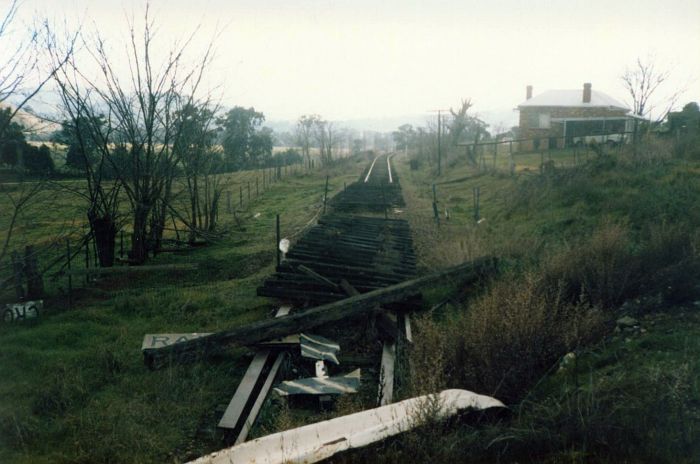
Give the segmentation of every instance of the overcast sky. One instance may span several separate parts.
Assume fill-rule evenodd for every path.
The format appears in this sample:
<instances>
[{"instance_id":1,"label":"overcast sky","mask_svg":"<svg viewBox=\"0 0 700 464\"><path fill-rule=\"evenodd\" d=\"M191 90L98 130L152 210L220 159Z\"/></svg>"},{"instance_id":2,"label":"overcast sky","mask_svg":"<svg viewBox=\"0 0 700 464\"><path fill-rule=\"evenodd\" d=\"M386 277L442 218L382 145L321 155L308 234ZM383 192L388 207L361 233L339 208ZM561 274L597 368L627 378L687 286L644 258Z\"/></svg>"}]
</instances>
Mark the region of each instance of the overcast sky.
<instances>
[{"instance_id":1,"label":"overcast sky","mask_svg":"<svg viewBox=\"0 0 700 464\"><path fill-rule=\"evenodd\" d=\"M210 70L208 86L218 86L225 105L253 106L271 119L294 119L304 113L318 113L331 120L424 114L427 110L457 106L461 98L472 97L477 111L510 110L524 99L526 84L533 84L536 94L546 89L579 88L586 82L620 100L628 100L618 78L637 57L653 56L658 65L672 72L669 92L683 85L689 89L681 102L700 99L700 0L567 1L407 1L181 0L152 0L152 9L164 43L191 32L199 23L203 27L194 48L202 49L215 29L221 30L216 45L216 58ZM82 21L86 30L98 29L121 53L127 17L144 10L142 1L23 0L20 17L24 22L37 13L74 24Z\"/></svg>"}]
</instances>

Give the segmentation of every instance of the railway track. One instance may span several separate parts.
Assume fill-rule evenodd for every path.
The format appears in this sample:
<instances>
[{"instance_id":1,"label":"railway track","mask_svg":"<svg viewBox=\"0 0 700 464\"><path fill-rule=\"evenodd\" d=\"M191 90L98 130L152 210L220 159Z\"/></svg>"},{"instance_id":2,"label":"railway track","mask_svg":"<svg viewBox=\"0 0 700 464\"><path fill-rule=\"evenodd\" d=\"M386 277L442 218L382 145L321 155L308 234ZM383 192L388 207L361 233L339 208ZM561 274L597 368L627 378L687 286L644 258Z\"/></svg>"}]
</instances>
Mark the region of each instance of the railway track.
<instances>
[{"instance_id":1,"label":"railway track","mask_svg":"<svg viewBox=\"0 0 700 464\"><path fill-rule=\"evenodd\" d=\"M397 208L401 208L405 206L398 177L392 167L391 155L379 155L367 167L358 181L350 185L332 199L330 204L336 212L384 212Z\"/></svg>"},{"instance_id":2,"label":"railway track","mask_svg":"<svg viewBox=\"0 0 700 464\"><path fill-rule=\"evenodd\" d=\"M329 201L333 212L325 216L296 242L276 271L258 290L258 295L278 298L292 303L296 306L328 303L348 296L342 285L343 281L349 283L356 291L363 293L394 284L414 277L416 273L416 261L408 221L375 216L371 214L404 206L399 180L392 168L390 155L379 155L368 165L358 180L347 187Z\"/></svg>"}]
</instances>

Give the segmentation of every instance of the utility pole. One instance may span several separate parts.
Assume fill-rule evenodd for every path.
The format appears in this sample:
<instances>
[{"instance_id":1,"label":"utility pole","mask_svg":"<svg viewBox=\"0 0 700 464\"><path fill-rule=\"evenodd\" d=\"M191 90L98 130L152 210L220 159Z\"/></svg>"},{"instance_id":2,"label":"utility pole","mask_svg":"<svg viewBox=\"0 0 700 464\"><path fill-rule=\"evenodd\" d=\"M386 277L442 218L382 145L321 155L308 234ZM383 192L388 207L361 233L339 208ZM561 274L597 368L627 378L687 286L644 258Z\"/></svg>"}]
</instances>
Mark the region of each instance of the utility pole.
<instances>
[{"instance_id":1,"label":"utility pole","mask_svg":"<svg viewBox=\"0 0 700 464\"><path fill-rule=\"evenodd\" d=\"M450 111L447 109L439 109L435 110L429 110L429 112L438 112L438 127L437 131L438 153L438 170L437 175L440 176L441 174L441 147L442 125L442 111Z\"/></svg>"},{"instance_id":2,"label":"utility pole","mask_svg":"<svg viewBox=\"0 0 700 464\"><path fill-rule=\"evenodd\" d=\"M438 110L438 132L437 136L438 146L438 176L442 175L441 174L441 134L442 136L441 122L442 118L441 117L441 110Z\"/></svg>"}]
</instances>

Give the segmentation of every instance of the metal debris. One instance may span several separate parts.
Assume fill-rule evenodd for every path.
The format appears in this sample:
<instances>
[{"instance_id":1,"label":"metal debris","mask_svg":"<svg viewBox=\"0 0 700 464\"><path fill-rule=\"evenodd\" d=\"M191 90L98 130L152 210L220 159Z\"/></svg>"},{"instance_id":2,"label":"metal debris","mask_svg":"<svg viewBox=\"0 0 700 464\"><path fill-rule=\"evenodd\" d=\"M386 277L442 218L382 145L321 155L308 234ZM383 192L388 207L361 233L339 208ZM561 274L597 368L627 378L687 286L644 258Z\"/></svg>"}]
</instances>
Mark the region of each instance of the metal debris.
<instances>
[{"instance_id":1,"label":"metal debris","mask_svg":"<svg viewBox=\"0 0 700 464\"><path fill-rule=\"evenodd\" d=\"M302 356L308 358L332 362L337 365L339 364L336 354L340 349L339 344L320 336L314 335L308 335L303 333L299 335Z\"/></svg>"},{"instance_id":2,"label":"metal debris","mask_svg":"<svg viewBox=\"0 0 700 464\"><path fill-rule=\"evenodd\" d=\"M360 385L360 368L344 376L332 377L313 377L281 382L274 390L281 396L286 396L303 394L306 395L326 395L333 394L337 395L341 394L356 393Z\"/></svg>"}]
</instances>

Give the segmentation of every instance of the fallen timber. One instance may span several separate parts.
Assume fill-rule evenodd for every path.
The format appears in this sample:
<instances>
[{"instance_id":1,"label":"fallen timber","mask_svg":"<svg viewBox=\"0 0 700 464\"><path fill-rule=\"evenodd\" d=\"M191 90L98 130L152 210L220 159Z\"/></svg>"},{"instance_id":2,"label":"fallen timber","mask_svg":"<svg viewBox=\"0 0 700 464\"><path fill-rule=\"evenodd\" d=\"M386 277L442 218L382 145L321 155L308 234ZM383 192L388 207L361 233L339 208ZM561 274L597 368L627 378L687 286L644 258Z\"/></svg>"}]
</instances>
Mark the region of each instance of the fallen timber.
<instances>
[{"instance_id":1,"label":"fallen timber","mask_svg":"<svg viewBox=\"0 0 700 464\"><path fill-rule=\"evenodd\" d=\"M216 452L197 459L190 464L220 464L243 463L271 464L314 463L328 458L340 452L363 447L414 428L422 424L414 415L428 404L437 404L435 419L445 419L455 415L462 411L474 410L479 411L495 408L506 408L502 402L492 397L478 394L465 390L451 389L436 394L412 398L396 403L269 435Z\"/></svg>"},{"instance_id":2,"label":"fallen timber","mask_svg":"<svg viewBox=\"0 0 700 464\"><path fill-rule=\"evenodd\" d=\"M440 280L452 277L466 283L472 283L496 271L496 261L492 258L482 258L477 260L452 267L421 277L369 292L294 313L280 318L263 320L250 324L160 348L143 349L144 359L147 366L154 367L162 365L164 359L172 356L174 360L180 353L193 352L205 354L208 346L226 344L249 345L303 331L325 324L338 321L377 310L378 305L396 302L416 294L419 289Z\"/></svg>"}]
</instances>

